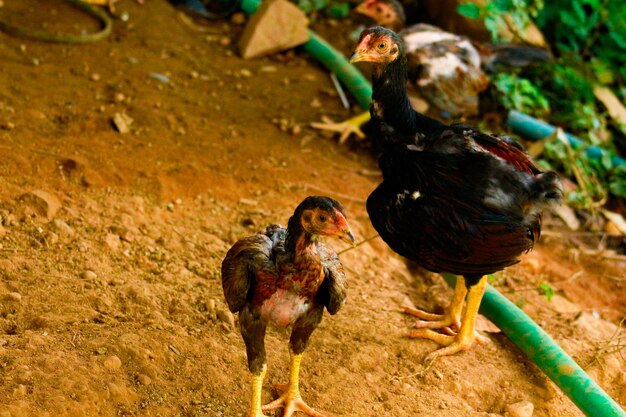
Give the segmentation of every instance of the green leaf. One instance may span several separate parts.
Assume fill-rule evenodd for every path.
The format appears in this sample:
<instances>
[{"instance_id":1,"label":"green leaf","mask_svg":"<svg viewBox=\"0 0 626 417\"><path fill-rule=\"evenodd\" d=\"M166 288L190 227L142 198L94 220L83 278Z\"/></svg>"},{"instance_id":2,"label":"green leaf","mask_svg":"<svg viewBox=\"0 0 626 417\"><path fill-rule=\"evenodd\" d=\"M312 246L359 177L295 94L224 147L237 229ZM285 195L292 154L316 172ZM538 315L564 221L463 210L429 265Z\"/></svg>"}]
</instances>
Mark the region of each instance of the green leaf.
<instances>
[{"instance_id":1,"label":"green leaf","mask_svg":"<svg viewBox=\"0 0 626 417\"><path fill-rule=\"evenodd\" d=\"M470 3L462 3L457 6L457 12L461 15L471 19L476 19L479 17L480 13L480 9L476 4Z\"/></svg>"},{"instance_id":2,"label":"green leaf","mask_svg":"<svg viewBox=\"0 0 626 417\"><path fill-rule=\"evenodd\" d=\"M334 18L344 18L349 14L350 8L349 4L346 2L344 2L340 3L332 3L328 10L329 15Z\"/></svg>"},{"instance_id":3,"label":"green leaf","mask_svg":"<svg viewBox=\"0 0 626 417\"><path fill-rule=\"evenodd\" d=\"M550 302L554 295L554 291L550 284L546 282L542 282L539 287L542 293L546 298Z\"/></svg>"}]
</instances>

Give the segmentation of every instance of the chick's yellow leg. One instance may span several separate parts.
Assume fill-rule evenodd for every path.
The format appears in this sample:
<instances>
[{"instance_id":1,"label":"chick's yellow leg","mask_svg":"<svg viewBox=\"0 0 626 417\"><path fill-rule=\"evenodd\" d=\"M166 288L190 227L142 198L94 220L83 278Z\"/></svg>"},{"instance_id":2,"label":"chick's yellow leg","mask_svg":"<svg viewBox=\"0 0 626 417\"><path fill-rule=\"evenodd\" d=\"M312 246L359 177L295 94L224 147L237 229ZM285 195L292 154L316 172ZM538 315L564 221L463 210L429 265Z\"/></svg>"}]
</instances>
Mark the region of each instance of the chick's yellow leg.
<instances>
[{"instance_id":1,"label":"chick's yellow leg","mask_svg":"<svg viewBox=\"0 0 626 417\"><path fill-rule=\"evenodd\" d=\"M267 368L264 364L263 367L259 375L252 374L251 382L252 388L251 406L248 413L248 417L267 417L262 411L261 403L262 387Z\"/></svg>"},{"instance_id":2,"label":"chick's yellow leg","mask_svg":"<svg viewBox=\"0 0 626 417\"><path fill-rule=\"evenodd\" d=\"M288 417L293 416L294 412L299 411L313 417L323 417L325 416L310 407L303 401L299 389L299 373L302 354L297 354L291 353L291 366L289 383L286 385L278 385L274 386L280 391L283 391L279 398L261 408L265 411L273 410L279 408L284 407L284 412L283 417Z\"/></svg>"},{"instance_id":3,"label":"chick's yellow leg","mask_svg":"<svg viewBox=\"0 0 626 417\"><path fill-rule=\"evenodd\" d=\"M447 346L430 353L425 359L426 362L430 362L438 357L451 355L455 353L469 349L475 342L477 338L475 331L475 323L479 307L487 285L487 277L482 277L478 283L470 288L468 296L466 309L462 319L461 327L459 333L454 336L440 334L428 329L418 329L412 333L412 337L419 337L431 339L438 343Z\"/></svg>"},{"instance_id":4,"label":"chick's yellow leg","mask_svg":"<svg viewBox=\"0 0 626 417\"><path fill-rule=\"evenodd\" d=\"M342 122L334 122L330 119L326 117L322 117L323 121L322 123L315 122L310 124L312 127L318 129L331 131L340 133L339 144L343 143L353 134L361 139L365 138L365 134L361 131L360 126L369 120L370 116L369 112L365 112L359 115Z\"/></svg>"},{"instance_id":5,"label":"chick's yellow leg","mask_svg":"<svg viewBox=\"0 0 626 417\"><path fill-rule=\"evenodd\" d=\"M457 279L453 298L444 315L428 313L422 310L409 307L404 307L403 309L405 313L415 316L421 319L416 322L415 327L419 329L427 328L428 329L437 329L452 326L456 328L460 328L464 301L467 291L464 278L460 276Z\"/></svg>"}]
</instances>

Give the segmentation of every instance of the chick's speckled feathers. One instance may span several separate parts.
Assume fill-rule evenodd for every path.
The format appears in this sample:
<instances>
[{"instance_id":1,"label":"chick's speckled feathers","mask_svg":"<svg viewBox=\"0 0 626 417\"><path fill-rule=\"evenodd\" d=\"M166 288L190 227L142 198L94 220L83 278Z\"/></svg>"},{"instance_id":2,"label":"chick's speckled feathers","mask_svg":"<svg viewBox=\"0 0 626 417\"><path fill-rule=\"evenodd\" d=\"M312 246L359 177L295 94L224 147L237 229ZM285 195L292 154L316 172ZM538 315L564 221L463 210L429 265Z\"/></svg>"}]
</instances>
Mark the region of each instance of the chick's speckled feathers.
<instances>
[{"instance_id":1,"label":"chick's speckled feathers","mask_svg":"<svg viewBox=\"0 0 626 417\"><path fill-rule=\"evenodd\" d=\"M324 307L332 315L336 314L345 302L347 285L345 273L337 255L332 248L319 240L322 235L355 242L341 205L331 198L311 196L305 199L297 208L289 220L287 228L275 225L268 227L265 233L241 239L228 252L222 264L222 281L223 291L230 310L239 314L240 329L246 347L249 369L252 374L252 400L248 416L259 417L265 416L262 411L285 407L285 416L289 416L295 411L301 411L315 417L324 417L302 401L298 386L300 362L310 336L322 320ZM268 323L281 327L293 326L289 342L292 362L288 389L276 400L261 407L262 382L266 371L265 333Z\"/></svg>"},{"instance_id":2,"label":"chick's speckled feathers","mask_svg":"<svg viewBox=\"0 0 626 417\"><path fill-rule=\"evenodd\" d=\"M255 298L262 302L264 296L269 297L276 288L280 286L280 279L259 279L259 277L279 277L285 273L293 254L287 250L287 229L277 225L271 225L266 230L265 234L259 234L239 240L228 252L222 264L222 283L224 294L231 312L239 312L247 301L251 301ZM324 278L319 288L314 292L316 301L326 307L330 314L335 314L345 302L347 284L344 270L338 257L332 248L321 242L317 242L316 249L323 272ZM261 280L266 282L262 287L256 286ZM254 296L255 287L259 295ZM297 227L294 221L293 227Z\"/></svg>"},{"instance_id":3,"label":"chick's speckled feathers","mask_svg":"<svg viewBox=\"0 0 626 417\"><path fill-rule=\"evenodd\" d=\"M253 299L251 292L258 280L257 275L279 276L276 259L286 259L285 247L286 229L277 225L268 226L265 234L260 234L241 239L230 249L222 264L222 282L224 294L231 313L239 312L247 301ZM324 279L318 291L316 300L326 307L330 314L334 315L341 307L345 301L347 285L346 276L340 261L333 249L320 242L318 249L324 273ZM271 291L271 287L267 286L264 288Z\"/></svg>"}]
</instances>

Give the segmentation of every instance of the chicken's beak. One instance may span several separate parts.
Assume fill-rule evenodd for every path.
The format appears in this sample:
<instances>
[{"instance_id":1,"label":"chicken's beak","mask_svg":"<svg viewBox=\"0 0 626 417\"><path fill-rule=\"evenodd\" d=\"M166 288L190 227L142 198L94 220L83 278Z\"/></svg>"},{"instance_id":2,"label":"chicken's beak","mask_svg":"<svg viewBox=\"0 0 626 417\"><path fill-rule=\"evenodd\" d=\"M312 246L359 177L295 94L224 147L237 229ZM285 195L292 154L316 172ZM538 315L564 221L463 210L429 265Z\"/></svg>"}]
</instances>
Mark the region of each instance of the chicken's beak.
<instances>
[{"instance_id":1,"label":"chicken's beak","mask_svg":"<svg viewBox=\"0 0 626 417\"><path fill-rule=\"evenodd\" d=\"M354 246L355 246L355 237L351 231L350 229L344 229L338 237L340 240L344 240L350 243Z\"/></svg>"},{"instance_id":2,"label":"chicken's beak","mask_svg":"<svg viewBox=\"0 0 626 417\"><path fill-rule=\"evenodd\" d=\"M365 4L368 2L364 2L360 4L355 8L354 9L355 12L362 14L366 16L371 17L371 13L369 13L369 10L368 5Z\"/></svg>"},{"instance_id":3,"label":"chicken's beak","mask_svg":"<svg viewBox=\"0 0 626 417\"><path fill-rule=\"evenodd\" d=\"M358 50L356 50L351 56L349 60L350 63L363 62L366 58L365 54L363 54Z\"/></svg>"}]
</instances>

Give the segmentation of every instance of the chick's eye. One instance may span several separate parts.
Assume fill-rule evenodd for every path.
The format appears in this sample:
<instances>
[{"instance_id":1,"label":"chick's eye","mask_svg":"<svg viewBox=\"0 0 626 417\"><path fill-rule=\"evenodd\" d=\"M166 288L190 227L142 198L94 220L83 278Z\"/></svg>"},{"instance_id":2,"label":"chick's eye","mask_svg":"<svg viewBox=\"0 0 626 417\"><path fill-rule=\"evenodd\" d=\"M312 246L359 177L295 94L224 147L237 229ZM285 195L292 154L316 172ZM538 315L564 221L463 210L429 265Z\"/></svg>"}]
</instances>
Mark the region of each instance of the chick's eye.
<instances>
[{"instance_id":1,"label":"chick's eye","mask_svg":"<svg viewBox=\"0 0 626 417\"><path fill-rule=\"evenodd\" d=\"M386 45L385 43L379 43L377 46L378 49L381 50L385 49Z\"/></svg>"},{"instance_id":2,"label":"chick's eye","mask_svg":"<svg viewBox=\"0 0 626 417\"><path fill-rule=\"evenodd\" d=\"M321 222L326 222L327 218L325 215L321 215L320 214L319 219Z\"/></svg>"}]
</instances>

